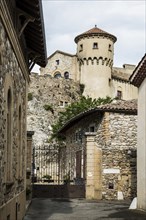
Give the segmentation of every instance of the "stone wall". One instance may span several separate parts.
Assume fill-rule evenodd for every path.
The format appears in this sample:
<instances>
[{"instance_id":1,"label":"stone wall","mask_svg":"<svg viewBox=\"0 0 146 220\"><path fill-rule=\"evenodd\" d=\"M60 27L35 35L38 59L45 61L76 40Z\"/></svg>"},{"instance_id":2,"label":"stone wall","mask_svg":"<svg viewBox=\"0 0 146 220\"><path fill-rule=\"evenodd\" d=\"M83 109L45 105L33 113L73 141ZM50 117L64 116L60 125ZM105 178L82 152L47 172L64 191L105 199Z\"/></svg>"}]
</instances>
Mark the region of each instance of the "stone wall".
<instances>
[{"instance_id":1,"label":"stone wall","mask_svg":"<svg viewBox=\"0 0 146 220\"><path fill-rule=\"evenodd\" d=\"M86 179L85 173L85 169L86 151L86 141L85 134L86 132L90 132L90 127L92 127L94 126L95 131L97 131L99 122L100 122L101 118L101 114L99 113L95 113L91 115L85 118L84 118L76 123L66 131L65 135L66 137L66 172L70 171L72 181L75 177L76 179L76 162L75 164L76 156L76 152L81 151L81 157L82 161L81 168L81 177L85 179ZM69 167L69 163L70 161L70 165Z\"/></svg>"},{"instance_id":2,"label":"stone wall","mask_svg":"<svg viewBox=\"0 0 146 220\"><path fill-rule=\"evenodd\" d=\"M6 219L6 216L10 216L11 219L15 219L16 213L16 205L18 206L19 212L19 219L23 217L25 212L25 178L26 172L25 168L26 156L25 158L26 152L26 103L27 99L26 95L27 89L27 83L17 60L9 39L2 22L0 21L0 53L1 57L0 62L1 67L0 76L0 142L1 140L0 149L0 207L0 219ZM12 123L8 124L8 113L9 115L8 108L9 102L8 97L9 97L8 93L10 94L11 101L11 122ZM10 179L7 178L8 166L10 166ZM8 133L7 135L8 127L10 132L9 136L11 144L8 144ZM21 137L17 137L20 135L20 127L21 125ZM11 160L7 161L8 157ZM21 141L21 147L19 146Z\"/></svg>"},{"instance_id":3,"label":"stone wall","mask_svg":"<svg viewBox=\"0 0 146 220\"><path fill-rule=\"evenodd\" d=\"M101 191L103 199L127 199L132 198L136 196L136 158L137 136L137 116L123 113L118 113L110 112L101 113L97 112L93 114L84 118L77 122L68 129L65 134L67 139L66 146L66 169L70 171L71 177L73 180L76 176L76 152L80 150L82 151L82 176L86 181L90 178L91 180L91 175L87 173L87 166L92 163L95 164L93 160L98 161L102 161L101 169L99 168L97 169L101 171L101 185L99 179L99 184L95 183L95 188L98 188L98 193ZM95 151L95 147L101 154L97 153L97 159L92 151L89 148L90 154L89 156L86 150L87 146L87 142L84 136L85 132L89 132L91 127L93 127L94 124L95 133L93 130L90 134L94 133L96 135L92 144L93 151ZM96 195L96 190L92 187L93 195ZM92 161L88 161L92 154L93 154ZM102 158L98 158L100 154ZM100 198L100 193L97 197ZM94 173L93 166L92 168L93 173ZM90 188L88 183L88 188Z\"/></svg>"},{"instance_id":4,"label":"stone wall","mask_svg":"<svg viewBox=\"0 0 146 220\"><path fill-rule=\"evenodd\" d=\"M60 112L64 111L65 107L74 101L77 101L81 95L80 88L79 84L70 79L65 79L63 78L57 79L47 76L42 76L35 73L31 75L31 81L29 89L28 94L31 98L28 97L28 108L27 121L28 119L27 126L27 130L31 130L35 132L34 136L33 137L35 146L41 146L49 137L49 135L51 131L51 125L57 120L59 112Z\"/></svg>"},{"instance_id":5,"label":"stone wall","mask_svg":"<svg viewBox=\"0 0 146 220\"><path fill-rule=\"evenodd\" d=\"M114 113L105 113L103 120L99 127L96 138L97 147L102 149L102 168L103 172L102 187L103 198L108 199L125 199L132 198L136 196L136 184L137 180L136 175L136 159L137 137L137 116L133 115Z\"/></svg>"}]
</instances>

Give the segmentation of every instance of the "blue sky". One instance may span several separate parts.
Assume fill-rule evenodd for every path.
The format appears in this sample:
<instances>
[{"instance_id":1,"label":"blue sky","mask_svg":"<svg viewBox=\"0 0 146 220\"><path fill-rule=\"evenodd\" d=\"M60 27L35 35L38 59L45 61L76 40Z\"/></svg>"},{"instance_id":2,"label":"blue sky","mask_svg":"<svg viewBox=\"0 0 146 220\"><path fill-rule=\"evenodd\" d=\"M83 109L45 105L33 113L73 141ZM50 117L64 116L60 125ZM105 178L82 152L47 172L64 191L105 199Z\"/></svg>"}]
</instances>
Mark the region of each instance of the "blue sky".
<instances>
[{"instance_id":1,"label":"blue sky","mask_svg":"<svg viewBox=\"0 0 146 220\"><path fill-rule=\"evenodd\" d=\"M82 33L92 28L97 24L97 27L114 35L117 37L117 42L115 43L114 66L122 67L125 63L138 65L137 64L146 52L146 0L111 0L103 1L97 0L89 0L91 1L84 0L80 1L76 0L72 1L73 0L42 0L44 17L46 38L47 50L47 56L51 55L51 54L57 50L61 50L72 54L76 54L76 45L74 39L77 35ZM38 71L38 67L35 67L33 71Z\"/></svg>"}]
</instances>

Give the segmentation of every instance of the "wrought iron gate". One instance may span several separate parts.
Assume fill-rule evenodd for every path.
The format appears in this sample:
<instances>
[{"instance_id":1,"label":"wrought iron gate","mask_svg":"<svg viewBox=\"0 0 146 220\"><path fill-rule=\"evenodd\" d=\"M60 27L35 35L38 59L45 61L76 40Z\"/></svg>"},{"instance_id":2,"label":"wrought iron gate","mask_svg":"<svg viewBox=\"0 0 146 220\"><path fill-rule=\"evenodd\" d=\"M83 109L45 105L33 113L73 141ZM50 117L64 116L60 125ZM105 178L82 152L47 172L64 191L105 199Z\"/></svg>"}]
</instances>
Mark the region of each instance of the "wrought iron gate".
<instances>
[{"instance_id":1,"label":"wrought iron gate","mask_svg":"<svg viewBox=\"0 0 146 220\"><path fill-rule=\"evenodd\" d=\"M39 147L34 150L33 155L33 197L37 197L58 198L84 198L85 196L85 183L84 179L80 177L80 175L76 178L71 178L72 176L70 172L70 164L67 164L66 157L66 147L57 147L54 145L44 145L43 147Z\"/></svg>"}]
</instances>

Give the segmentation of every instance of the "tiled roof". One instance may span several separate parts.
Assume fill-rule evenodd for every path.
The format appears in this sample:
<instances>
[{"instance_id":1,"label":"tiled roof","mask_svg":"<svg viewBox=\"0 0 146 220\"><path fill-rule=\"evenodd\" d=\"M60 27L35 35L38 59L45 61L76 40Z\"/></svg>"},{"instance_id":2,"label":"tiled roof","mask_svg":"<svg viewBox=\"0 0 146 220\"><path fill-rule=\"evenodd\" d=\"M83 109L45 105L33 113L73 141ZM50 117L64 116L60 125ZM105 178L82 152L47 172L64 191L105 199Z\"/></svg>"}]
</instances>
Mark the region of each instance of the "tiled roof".
<instances>
[{"instance_id":1,"label":"tiled roof","mask_svg":"<svg viewBox=\"0 0 146 220\"><path fill-rule=\"evenodd\" d=\"M137 110L137 100L135 99L131 100L114 100L112 103L99 106L100 107L97 107L98 110L111 111L115 111L119 112L120 111L125 112L123 111L128 112L135 112L136 114Z\"/></svg>"},{"instance_id":2,"label":"tiled roof","mask_svg":"<svg viewBox=\"0 0 146 220\"><path fill-rule=\"evenodd\" d=\"M79 35L75 38L75 40L76 44L79 40L80 39L87 36L93 36L91 35L98 36L105 36L111 38L115 43L117 39L114 35L113 35L100 29L95 26L95 27Z\"/></svg>"},{"instance_id":3,"label":"tiled roof","mask_svg":"<svg viewBox=\"0 0 146 220\"><path fill-rule=\"evenodd\" d=\"M103 33L110 34L100 29L95 26L95 27L83 33L84 34L89 34L92 33L90 34L95 33Z\"/></svg>"},{"instance_id":4,"label":"tiled roof","mask_svg":"<svg viewBox=\"0 0 146 220\"><path fill-rule=\"evenodd\" d=\"M88 110L79 114L76 116L72 118L60 129L58 133L62 133L79 121L87 116L97 112L114 112L125 113L135 115L137 114L137 100L135 99L131 100L114 100L112 103L99 106L96 107L96 108Z\"/></svg>"},{"instance_id":5,"label":"tiled roof","mask_svg":"<svg viewBox=\"0 0 146 220\"><path fill-rule=\"evenodd\" d=\"M54 56L54 55L58 53L68 56L72 57L77 56L69 53L68 53L58 50L57 50L46 59L49 59Z\"/></svg>"},{"instance_id":6,"label":"tiled roof","mask_svg":"<svg viewBox=\"0 0 146 220\"><path fill-rule=\"evenodd\" d=\"M146 53L138 64L130 78L131 83L136 86L139 87L145 78L146 76Z\"/></svg>"}]
</instances>

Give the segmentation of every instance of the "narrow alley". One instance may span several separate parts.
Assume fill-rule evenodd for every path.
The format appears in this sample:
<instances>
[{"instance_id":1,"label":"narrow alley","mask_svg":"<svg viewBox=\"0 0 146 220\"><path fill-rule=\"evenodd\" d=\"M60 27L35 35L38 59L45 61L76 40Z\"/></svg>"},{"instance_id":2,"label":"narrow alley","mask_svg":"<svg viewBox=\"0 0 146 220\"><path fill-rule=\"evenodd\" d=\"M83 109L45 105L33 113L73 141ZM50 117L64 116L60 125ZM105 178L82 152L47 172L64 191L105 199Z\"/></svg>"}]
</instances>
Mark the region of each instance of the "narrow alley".
<instances>
[{"instance_id":1,"label":"narrow alley","mask_svg":"<svg viewBox=\"0 0 146 220\"><path fill-rule=\"evenodd\" d=\"M79 220L102 220L106 219L111 220L109 219L120 220L145 220L146 218L146 213L130 210L128 209L129 207L130 202L128 201L88 201L84 199L52 199L36 198L34 199L33 199L31 204L28 209L25 217L24 220Z\"/></svg>"}]
</instances>

